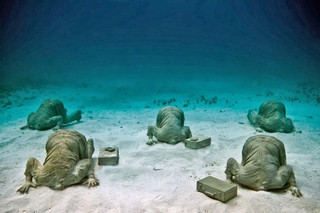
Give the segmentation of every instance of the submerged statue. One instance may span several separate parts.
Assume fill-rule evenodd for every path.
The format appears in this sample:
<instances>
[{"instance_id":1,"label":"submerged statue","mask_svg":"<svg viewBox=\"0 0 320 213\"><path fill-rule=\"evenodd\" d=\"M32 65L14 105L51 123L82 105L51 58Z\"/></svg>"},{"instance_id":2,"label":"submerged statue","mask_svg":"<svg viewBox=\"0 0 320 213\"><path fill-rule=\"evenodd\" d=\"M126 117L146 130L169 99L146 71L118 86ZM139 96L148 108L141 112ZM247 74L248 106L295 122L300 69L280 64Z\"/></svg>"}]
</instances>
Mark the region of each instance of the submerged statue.
<instances>
[{"instance_id":1,"label":"submerged statue","mask_svg":"<svg viewBox=\"0 0 320 213\"><path fill-rule=\"evenodd\" d=\"M240 164L233 158L229 158L227 163L226 172L227 180L244 185L256 191L262 190L289 189L295 197L301 197L302 195L300 191L296 186L296 179L293 170L291 166L286 165L286 156L284 144L279 140L272 136L260 135L249 137L243 147L242 154L242 163Z\"/></svg>"},{"instance_id":2,"label":"submerged statue","mask_svg":"<svg viewBox=\"0 0 320 213\"><path fill-rule=\"evenodd\" d=\"M295 128L290 118L286 118L286 110L284 104L280 102L276 101L267 101L263 103L262 103L260 107L259 108L258 114L254 113L253 110L249 110L248 114L247 116L249 120L253 125L262 129L268 132L281 132L288 133L293 132Z\"/></svg>"},{"instance_id":3,"label":"submerged statue","mask_svg":"<svg viewBox=\"0 0 320 213\"><path fill-rule=\"evenodd\" d=\"M56 129L60 129L63 125L73 121L79 121L81 118L81 111L79 110L75 112L68 115L67 116L67 111L64 107L63 103L61 101L53 99L47 99L45 100L44 100L39 108L36 113L33 112L29 114L27 124L19 129L45 130L53 128Z\"/></svg>"},{"instance_id":4,"label":"submerged statue","mask_svg":"<svg viewBox=\"0 0 320 213\"><path fill-rule=\"evenodd\" d=\"M154 135L157 139L157 140L161 142L165 142L171 144L175 144L184 140L188 138L192 137L192 134L189 127L188 126L184 126L184 121L185 119L183 111L177 107L173 106L166 106L160 110L157 116L156 125L157 126L149 126L148 129L147 135L149 139L147 143L148 145L152 145L155 141L154 142L153 137Z\"/></svg>"},{"instance_id":5,"label":"submerged statue","mask_svg":"<svg viewBox=\"0 0 320 213\"><path fill-rule=\"evenodd\" d=\"M26 180L25 184L20 188L17 191L21 193L27 193L30 187L34 187L44 185L57 190L61 190L71 185L82 183L90 187L100 184L94 175L94 166L92 163L92 156L94 149L93 140L91 139L86 140L85 136L76 131L64 130L59 130L51 135L47 140L46 147L47 156L43 165L35 158L30 158L27 163L25 172Z\"/></svg>"}]
</instances>

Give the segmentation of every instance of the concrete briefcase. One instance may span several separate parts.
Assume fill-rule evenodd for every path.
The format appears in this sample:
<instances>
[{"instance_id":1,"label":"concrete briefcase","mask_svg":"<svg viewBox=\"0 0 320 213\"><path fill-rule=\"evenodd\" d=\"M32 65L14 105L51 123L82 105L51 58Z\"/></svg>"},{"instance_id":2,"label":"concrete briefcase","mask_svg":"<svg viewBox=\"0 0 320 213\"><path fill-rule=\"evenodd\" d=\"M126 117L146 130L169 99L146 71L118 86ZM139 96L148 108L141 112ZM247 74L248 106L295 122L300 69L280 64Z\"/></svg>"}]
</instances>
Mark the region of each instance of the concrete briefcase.
<instances>
[{"instance_id":1,"label":"concrete briefcase","mask_svg":"<svg viewBox=\"0 0 320 213\"><path fill-rule=\"evenodd\" d=\"M101 165L117 165L119 160L119 151L117 147L106 147L108 148L104 148L100 149L98 160L98 164Z\"/></svg>"},{"instance_id":2,"label":"concrete briefcase","mask_svg":"<svg viewBox=\"0 0 320 213\"><path fill-rule=\"evenodd\" d=\"M192 149L198 149L206 147L211 145L211 138L209 137L190 137L192 138L185 139L185 146Z\"/></svg>"},{"instance_id":3,"label":"concrete briefcase","mask_svg":"<svg viewBox=\"0 0 320 213\"><path fill-rule=\"evenodd\" d=\"M201 192L212 198L219 200L223 202L226 202L231 199L237 195L237 186L213 177L209 176L205 178L198 181L197 182L197 191Z\"/></svg>"}]
</instances>

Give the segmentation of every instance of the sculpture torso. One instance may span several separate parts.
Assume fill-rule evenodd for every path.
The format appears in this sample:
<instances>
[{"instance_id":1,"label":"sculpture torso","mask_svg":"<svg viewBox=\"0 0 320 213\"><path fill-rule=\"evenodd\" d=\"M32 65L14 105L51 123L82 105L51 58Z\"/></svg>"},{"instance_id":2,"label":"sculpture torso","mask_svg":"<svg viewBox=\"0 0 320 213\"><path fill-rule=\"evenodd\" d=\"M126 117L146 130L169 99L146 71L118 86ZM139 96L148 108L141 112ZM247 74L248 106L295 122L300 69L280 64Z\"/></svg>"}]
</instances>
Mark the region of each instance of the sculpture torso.
<instances>
[{"instance_id":1,"label":"sculpture torso","mask_svg":"<svg viewBox=\"0 0 320 213\"><path fill-rule=\"evenodd\" d=\"M93 140L89 139L87 142L85 137L77 131L65 130L61 130L52 134L47 140L46 147L47 156L43 165L36 159L32 157L27 162L25 171L26 181L24 185L17 190L19 193L27 193L30 187L35 187L39 185L43 185L51 187L53 189L63 189L68 186L76 184L81 182L89 187L98 185L99 181L94 177L94 168L92 165L92 156L94 149ZM32 181L35 180L35 183Z\"/></svg>"},{"instance_id":2,"label":"sculpture torso","mask_svg":"<svg viewBox=\"0 0 320 213\"><path fill-rule=\"evenodd\" d=\"M183 111L177 107L173 106L169 106L162 108L159 112L157 116L156 126L150 126L148 130L148 135L150 140L152 139L152 135L156 137L158 141L165 142L172 144L174 144L182 141L186 139L187 138L192 137L189 127L185 126L184 125L184 121L185 119Z\"/></svg>"},{"instance_id":3,"label":"sculpture torso","mask_svg":"<svg viewBox=\"0 0 320 213\"><path fill-rule=\"evenodd\" d=\"M66 116L66 110L62 102L58 100L52 99L47 99L42 102L42 103L36 113L31 113L28 118L28 127L31 129L48 129L53 127L56 125L50 126L47 125L49 119L55 116L62 116L63 120L65 120Z\"/></svg>"},{"instance_id":4,"label":"sculpture torso","mask_svg":"<svg viewBox=\"0 0 320 213\"><path fill-rule=\"evenodd\" d=\"M259 107L259 111L257 116L252 110L249 110L248 115L249 116L247 116L251 123L252 123L256 126L261 128L268 132L283 132L288 133L293 131L294 130L294 126L291 119L286 117L286 110L284 104L280 102L276 101L266 101Z\"/></svg>"},{"instance_id":5,"label":"sculpture torso","mask_svg":"<svg viewBox=\"0 0 320 213\"><path fill-rule=\"evenodd\" d=\"M249 138L244 145L242 153L242 161L241 165L243 166L239 172L241 180L245 181L247 185L258 190L262 190L267 188L268 183L272 182L272 180L276 175L280 166L286 165L286 160L285 149L283 143L274 137L268 136L258 135L260 136L254 136Z\"/></svg>"},{"instance_id":6,"label":"sculpture torso","mask_svg":"<svg viewBox=\"0 0 320 213\"><path fill-rule=\"evenodd\" d=\"M47 155L44 163L41 169L37 173L34 177L37 183L41 185L45 185L55 189L62 189L69 185L72 181L67 179L69 175L75 168L75 167L80 160L88 157L86 151L86 140L84 136L75 131L70 131L60 130L50 136L47 142L46 147Z\"/></svg>"}]
</instances>

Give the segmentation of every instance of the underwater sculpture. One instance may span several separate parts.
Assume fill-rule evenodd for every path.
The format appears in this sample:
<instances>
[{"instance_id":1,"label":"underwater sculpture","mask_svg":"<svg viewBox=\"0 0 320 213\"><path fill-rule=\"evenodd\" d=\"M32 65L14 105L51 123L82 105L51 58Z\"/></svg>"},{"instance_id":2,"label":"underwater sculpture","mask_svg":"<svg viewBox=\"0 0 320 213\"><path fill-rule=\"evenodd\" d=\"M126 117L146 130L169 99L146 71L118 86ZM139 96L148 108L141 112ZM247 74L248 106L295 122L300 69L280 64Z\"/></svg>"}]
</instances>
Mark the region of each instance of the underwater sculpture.
<instances>
[{"instance_id":1,"label":"underwater sculpture","mask_svg":"<svg viewBox=\"0 0 320 213\"><path fill-rule=\"evenodd\" d=\"M67 111L64 107L63 103L61 101L53 99L47 99L42 102L42 103L36 113L33 112L29 114L27 122L27 125L24 126L19 129L21 129L46 130L52 128L56 129L60 129L63 125L69 123L73 121L79 121L81 118L81 111L79 110L75 112L68 115L67 116Z\"/></svg>"},{"instance_id":2,"label":"underwater sculpture","mask_svg":"<svg viewBox=\"0 0 320 213\"><path fill-rule=\"evenodd\" d=\"M61 190L69 186L82 182L89 187L95 186L99 184L98 180L94 177L94 165L92 165L92 156L94 149L93 140L91 139L86 140L85 136L76 131L66 130L59 130L51 135L47 140L46 147L47 156L43 165L35 158L30 158L27 163L25 172L26 180L25 184L20 188L17 191L21 193L27 193L30 187L34 187L44 185L57 190ZM32 182L34 178L35 182Z\"/></svg>"},{"instance_id":3,"label":"underwater sculpture","mask_svg":"<svg viewBox=\"0 0 320 213\"><path fill-rule=\"evenodd\" d=\"M153 140L153 136L157 137L157 141L164 142L171 144L175 144L179 142L183 141L188 138L193 137L189 127L184 125L185 118L182 110L177 107L173 106L166 106L160 110L157 116L156 126L149 126L148 129L147 135L149 139L147 143L148 145L152 145L155 141Z\"/></svg>"},{"instance_id":4,"label":"underwater sculpture","mask_svg":"<svg viewBox=\"0 0 320 213\"><path fill-rule=\"evenodd\" d=\"M293 170L291 166L286 165L286 156L284 144L275 137L263 135L257 135L247 139L243 147L242 154L242 163L240 164L233 158L229 158L227 162L226 172L227 180L244 185L256 191L262 190L289 189L295 197L301 197L302 195L300 191L296 186L296 182Z\"/></svg>"},{"instance_id":5,"label":"underwater sculpture","mask_svg":"<svg viewBox=\"0 0 320 213\"><path fill-rule=\"evenodd\" d=\"M268 132L281 132L288 133L293 132L295 128L290 118L286 118L286 110L284 104L280 102L276 101L267 101L263 103L262 103L257 114L251 110L249 110L247 116L249 120L254 126L259 127L264 130Z\"/></svg>"}]
</instances>

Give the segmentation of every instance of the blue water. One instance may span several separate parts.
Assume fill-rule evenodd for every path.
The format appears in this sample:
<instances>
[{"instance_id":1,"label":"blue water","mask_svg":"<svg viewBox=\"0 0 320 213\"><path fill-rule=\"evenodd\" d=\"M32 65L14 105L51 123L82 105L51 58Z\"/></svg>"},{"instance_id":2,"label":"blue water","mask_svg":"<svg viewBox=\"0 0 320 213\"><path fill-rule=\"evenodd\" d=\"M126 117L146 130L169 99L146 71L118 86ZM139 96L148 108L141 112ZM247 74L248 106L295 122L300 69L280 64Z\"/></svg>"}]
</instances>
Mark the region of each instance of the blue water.
<instances>
[{"instance_id":1,"label":"blue water","mask_svg":"<svg viewBox=\"0 0 320 213\"><path fill-rule=\"evenodd\" d=\"M90 209L129 212L179 212L242 211L270 212L293 211L316 212L320 207L319 165L314 163L320 157L320 5L319 0L0 0L0 186L0 205L4 211L37 212L85 211ZM260 133L274 136L285 143L288 164L293 166L298 185L305 197L299 200L281 192L267 193L250 192L242 186L238 188L240 196L229 204L218 204L196 194L195 182L209 174L223 180L228 157L240 160L242 147L246 139L258 133L246 118L249 109L257 110L262 102L271 99L285 103L288 118L292 119L297 131L289 134L277 133ZM46 186L30 190L30 194L25 196L18 195L16 191L24 182L25 163L29 157L37 157L42 163L45 158L45 143L52 131L19 130L26 124L29 113L37 111L42 101L48 98L60 99L70 113L80 109L83 114L81 121L72 123L62 128L75 130L94 139L95 147L94 159L98 157L100 147L117 146L120 150L120 165L115 167L99 167L95 172L101 183L99 187L90 190L74 187L61 192L46 191ZM193 136L204 135L212 138L212 146L196 151L189 150L181 143L174 146L160 144L150 147L146 145L148 125L155 125L158 111L165 105L176 105L185 112L185 125L190 126Z\"/></svg>"},{"instance_id":2,"label":"blue water","mask_svg":"<svg viewBox=\"0 0 320 213\"><path fill-rule=\"evenodd\" d=\"M314 79L319 78L320 44L319 3L312 1L292 0L246 1L232 0L228 1L218 0L111 0L77 1L67 0L59 1L14 0L10 1L1 1L1 33L0 78L2 83L18 81L23 82L83 81L98 79L107 81L123 79L160 81L164 79L176 81L178 79L193 79L204 80L218 76L238 76L251 77L275 76L281 78Z\"/></svg>"}]
</instances>

